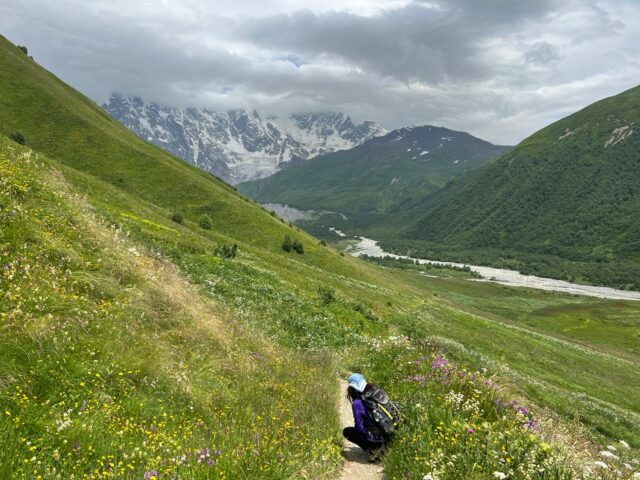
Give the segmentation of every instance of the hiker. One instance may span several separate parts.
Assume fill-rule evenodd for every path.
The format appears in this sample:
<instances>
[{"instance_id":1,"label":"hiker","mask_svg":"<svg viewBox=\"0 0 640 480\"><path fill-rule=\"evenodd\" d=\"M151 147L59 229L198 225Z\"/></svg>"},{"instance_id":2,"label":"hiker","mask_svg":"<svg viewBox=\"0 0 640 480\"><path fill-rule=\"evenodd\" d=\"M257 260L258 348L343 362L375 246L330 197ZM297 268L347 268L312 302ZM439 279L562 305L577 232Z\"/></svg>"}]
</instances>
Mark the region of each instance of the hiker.
<instances>
[{"instance_id":1,"label":"hiker","mask_svg":"<svg viewBox=\"0 0 640 480\"><path fill-rule=\"evenodd\" d=\"M376 461L384 451L384 447L391 439L395 428L400 419L398 406L389 400L386 394L381 388L366 382L365 378L359 373L354 373L348 379L347 397L352 405L355 427L345 427L342 434L346 439L362 448L367 454L369 461Z\"/></svg>"}]
</instances>

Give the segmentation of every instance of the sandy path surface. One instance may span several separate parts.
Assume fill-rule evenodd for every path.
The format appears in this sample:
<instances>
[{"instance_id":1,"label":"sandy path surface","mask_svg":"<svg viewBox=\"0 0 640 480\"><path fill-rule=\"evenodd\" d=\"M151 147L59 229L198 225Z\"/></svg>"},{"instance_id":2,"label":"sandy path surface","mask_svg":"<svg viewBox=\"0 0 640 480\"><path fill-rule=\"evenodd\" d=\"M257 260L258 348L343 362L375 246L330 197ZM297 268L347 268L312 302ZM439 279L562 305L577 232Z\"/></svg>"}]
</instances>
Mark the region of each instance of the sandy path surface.
<instances>
[{"instance_id":1,"label":"sandy path surface","mask_svg":"<svg viewBox=\"0 0 640 480\"><path fill-rule=\"evenodd\" d=\"M345 461L339 480L383 480L383 466L379 463L372 463L368 462L366 454L356 445L344 440L343 454ZM342 379L340 383L339 402L339 409L342 428L354 425L351 405L346 397L347 382Z\"/></svg>"}]
</instances>

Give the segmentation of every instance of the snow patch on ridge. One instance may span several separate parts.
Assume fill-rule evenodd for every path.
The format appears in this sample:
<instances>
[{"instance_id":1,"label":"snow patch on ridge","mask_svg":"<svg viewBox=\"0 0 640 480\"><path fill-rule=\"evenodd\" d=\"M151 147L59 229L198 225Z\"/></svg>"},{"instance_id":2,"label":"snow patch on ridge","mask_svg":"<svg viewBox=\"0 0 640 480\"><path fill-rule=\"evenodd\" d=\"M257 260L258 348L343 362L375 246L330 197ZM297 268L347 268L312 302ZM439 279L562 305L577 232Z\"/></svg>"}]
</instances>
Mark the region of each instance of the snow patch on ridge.
<instances>
[{"instance_id":1,"label":"snow patch on ridge","mask_svg":"<svg viewBox=\"0 0 640 480\"><path fill-rule=\"evenodd\" d=\"M112 116L139 136L157 145L175 155L233 184L268 176L279 170L288 162L305 160L320 155L354 147L373 137L384 135L387 131L374 122L355 123L347 116L341 113L314 113L294 115L288 118L262 118L258 112L241 110L225 112L218 112L203 108L180 109L144 103L140 98L130 98L115 93L103 107Z\"/></svg>"}]
</instances>

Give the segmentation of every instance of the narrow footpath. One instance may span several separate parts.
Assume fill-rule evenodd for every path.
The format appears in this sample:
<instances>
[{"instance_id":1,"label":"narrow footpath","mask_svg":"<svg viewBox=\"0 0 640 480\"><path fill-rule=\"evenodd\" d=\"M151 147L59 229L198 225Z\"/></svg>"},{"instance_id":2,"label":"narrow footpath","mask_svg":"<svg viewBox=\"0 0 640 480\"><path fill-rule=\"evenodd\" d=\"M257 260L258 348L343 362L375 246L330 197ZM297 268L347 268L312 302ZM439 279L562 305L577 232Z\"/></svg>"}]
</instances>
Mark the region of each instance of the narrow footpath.
<instances>
[{"instance_id":1,"label":"narrow footpath","mask_svg":"<svg viewBox=\"0 0 640 480\"><path fill-rule=\"evenodd\" d=\"M366 454L356 445L344 440L343 454L345 461L339 480L383 480L383 469L382 464L368 462ZM354 425L351 405L346 397L347 382L342 379L340 383L339 402L339 409L342 428Z\"/></svg>"}]
</instances>

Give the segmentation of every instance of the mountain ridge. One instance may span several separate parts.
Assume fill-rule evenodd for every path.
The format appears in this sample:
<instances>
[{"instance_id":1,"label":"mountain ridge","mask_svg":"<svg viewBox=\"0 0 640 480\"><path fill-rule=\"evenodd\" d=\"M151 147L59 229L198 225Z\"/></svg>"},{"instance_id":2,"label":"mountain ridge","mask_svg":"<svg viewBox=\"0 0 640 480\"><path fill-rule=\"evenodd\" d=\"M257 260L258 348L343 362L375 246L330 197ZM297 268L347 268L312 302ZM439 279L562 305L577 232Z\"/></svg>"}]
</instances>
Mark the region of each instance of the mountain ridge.
<instances>
[{"instance_id":1,"label":"mountain ridge","mask_svg":"<svg viewBox=\"0 0 640 480\"><path fill-rule=\"evenodd\" d=\"M382 136L373 138L349 150L336 152L315 158L299 165L295 165L266 178L239 184L237 189L263 203L281 203L305 210L323 210L341 213L354 220L358 217L357 226L364 226L381 221L383 216L392 214L404 204L414 202L426 195L435 191L456 176L478 167L483 163L508 151L512 147L495 145L466 133L431 125L398 128Z\"/></svg>"},{"instance_id":2,"label":"mountain ridge","mask_svg":"<svg viewBox=\"0 0 640 480\"><path fill-rule=\"evenodd\" d=\"M640 87L635 87L617 95L601 100L534 133L506 155L451 183L428 198L407 207L404 232L400 235L407 243L399 239L386 243L414 249L414 253L428 255L457 252L466 262L486 251L486 259L539 256L527 262L514 260L510 266L530 272L607 283L622 287L637 284L632 278L640 278L640 245L638 241L640 230L640 166L637 160L640 144L637 125L640 121ZM566 261L571 262L578 272L572 274ZM552 258L561 259L554 262L564 265L554 268Z\"/></svg>"},{"instance_id":3,"label":"mountain ridge","mask_svg":"<svg viewBox=\"0 0 640 480\"><path fill-rule=\"evenodd\" d=\"M355 146L373 137L387 132L376 123L368 121L356 125L346 114L335 112L293 114L289 118L264 117L254 110L235 110L220 112L205 108L190 108L182 109L144 102L140 97L129 97L114 93L102 107L113 117L140 137L199 167L233 184L239 182L268 176L286 166L289 162L298 163L318 155Z\"/></svg>"}]
</instances>

